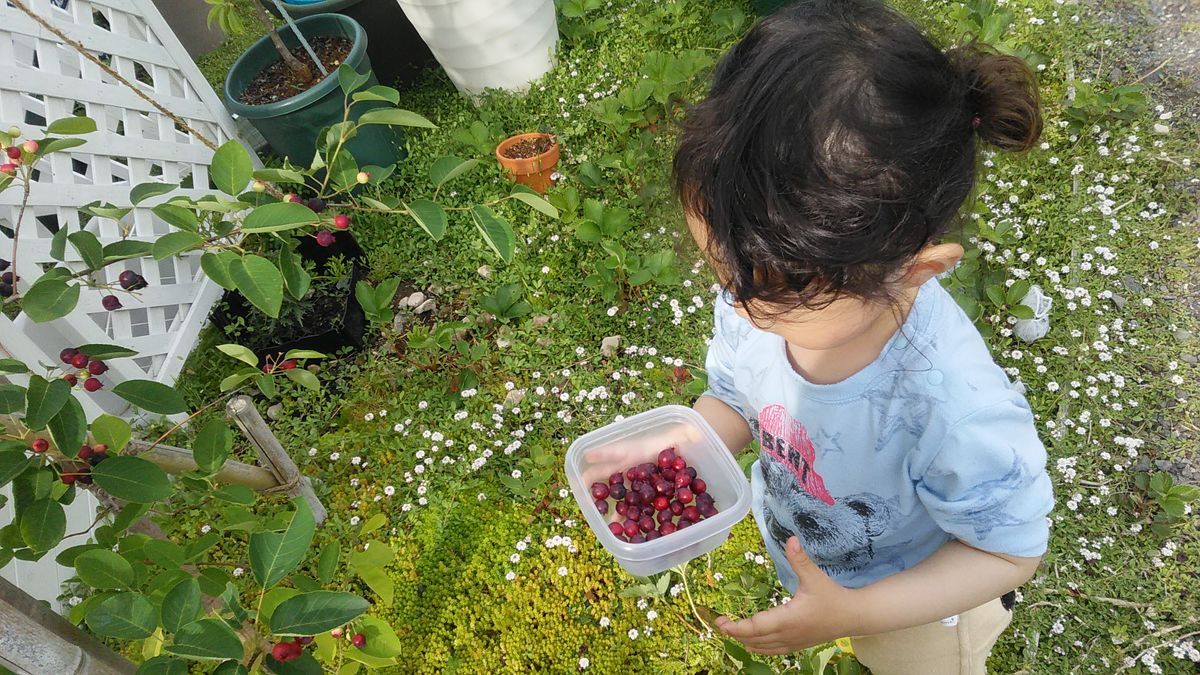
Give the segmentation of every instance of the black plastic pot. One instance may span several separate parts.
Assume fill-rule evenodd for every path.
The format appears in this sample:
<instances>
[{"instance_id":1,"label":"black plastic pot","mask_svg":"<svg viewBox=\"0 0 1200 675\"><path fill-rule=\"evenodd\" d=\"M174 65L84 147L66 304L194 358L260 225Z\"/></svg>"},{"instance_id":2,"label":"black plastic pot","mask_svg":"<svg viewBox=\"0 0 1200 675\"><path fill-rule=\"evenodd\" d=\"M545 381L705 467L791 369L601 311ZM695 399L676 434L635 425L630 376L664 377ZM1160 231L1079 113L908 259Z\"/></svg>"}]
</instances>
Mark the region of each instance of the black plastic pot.
<instances>
[{"instance_id":1,"label":"black plastic pot","mask_svg":"<svg viewBox=\"0 0 1200 675\"><path fill-rule=\"evenodd\" d=\"M304 259L315 263L317 274L323 274L330 259L340 255L351 261L352 267L349 284L339 311L329 318L330 329L303 335L289 336L284 340L254 350L260 361L269 355L273 356L294 349L314 350L330 355L347 346L357 351L364 346L364 331L367 324L364 313L354 294L355 284L366 277L366 271L362 263L363 251L349 233L339 231L335 236L335 243L328 247L320 247L312 237L303 237L296 253ZM223 330L234 323L238 317L247 317L258 311L238 291L227 291L211 318L212 323Z\"/></svg>"},{"instance_id":2,"label":"black plastic pot","mask_svg":"<svg viewBox=\"0 0 1200 675\"><path fill-rule=\"evenodd\" d=\"M768 16L784 6L789 4L794 0L752 0L751 3L756 13L760 16Z\"/></svg>"},{"instance_id":3,"label":"black plastic pot","mask_svg":"<svg viewBox=\"0 0 1200 675\"><path fill-rule=\"evenodd\" d=\"M414 84L424 69L438 67L436 59L407 17L396 0L323 0L294 4L284 1L285 9L294 19L320 13L338 13L351 17L364 27L369 36L368 53L375 73L381 84L397 87ZM259 0L273 14L278 14L273 0Z\"/></svg>"},{"instance_id":4,"label":"black plastic pot","mask_svg":"<svg viewBox=\"0 0 1200 675\"><path fill-rule=\"evenodd\" d=\"M344 112L344 94L334 73L310 88L282 101L259 105L250 105L240 102L239 98L251 81L268 66L279 61L279 56L269 38L264 36L243 53L229 70L224 83L225 106L233 113L245 118L260 132L274 151L301 166L308 166L312 161L319 131L342 120ZM373 65L367 55L368 40L366 31L354 19L338 14L320 14L297 19L296 24L306 37L327 36L345 37L354 45L344 62L360 72L371 70ZM364 125L346 146L359 165L388 166L403 157L403 133L385 125ZM290 27L283 27L278 32L288 49L296 47L299 43ZM367 110L384 104L360 103L353 108L355 119ZM378 84L377 78L373 75L368 85Z\"/></svg>"}]
</instances>

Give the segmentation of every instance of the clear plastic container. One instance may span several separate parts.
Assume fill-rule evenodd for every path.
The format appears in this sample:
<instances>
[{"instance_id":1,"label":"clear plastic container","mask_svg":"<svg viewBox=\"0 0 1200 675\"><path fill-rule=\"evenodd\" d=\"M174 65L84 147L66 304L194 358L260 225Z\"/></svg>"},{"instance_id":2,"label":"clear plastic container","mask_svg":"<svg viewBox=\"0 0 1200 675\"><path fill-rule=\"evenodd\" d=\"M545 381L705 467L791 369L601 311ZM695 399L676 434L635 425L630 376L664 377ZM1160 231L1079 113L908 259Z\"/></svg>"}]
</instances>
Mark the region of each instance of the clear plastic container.
<instances>
[{"instance_id":1,"label":"clear plastic container","mask_svg":"<svg viewBox=\"0 0 1200 675\"><path fill-rule=\"evenodd\" d=\"M714 549L726 540L732 527L748 513L751 507L751 488L733 456L703 417L691 408L672 405L651 410L595 430L577 439L567 451L565 470L574 495L589 525L599 540L625 570L640 577L655 574L700 556ZM611 474L645 462L655 462L660 451L672 446L704 480L718 510L717 514L694 525L648 542L632 543L617 539L608 528L608 523L621 518L612 508L606 516L599 513L590 494L590 486L596 482L606 482Z\"/></svg>"}]
</instances>

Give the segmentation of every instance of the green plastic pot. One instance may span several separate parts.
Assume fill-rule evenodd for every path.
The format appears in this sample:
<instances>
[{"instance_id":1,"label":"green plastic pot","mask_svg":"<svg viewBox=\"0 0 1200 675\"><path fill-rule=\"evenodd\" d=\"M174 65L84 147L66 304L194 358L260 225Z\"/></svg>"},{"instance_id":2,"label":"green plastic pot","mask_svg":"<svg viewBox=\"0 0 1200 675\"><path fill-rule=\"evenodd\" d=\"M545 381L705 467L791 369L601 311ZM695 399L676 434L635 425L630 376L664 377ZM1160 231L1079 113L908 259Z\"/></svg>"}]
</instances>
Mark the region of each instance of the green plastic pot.
<instances>
[{"instance_id":1,"label":"green plastic pot","mask_svg":"<svg viewBox=\"0 0 1200 675\"><path fill-rule=\"evenodd\" d=\"M375 74L381 83L399 87L414 84L426 69L439 67L437 61L396 0L323 0L295 4L285 1L284 6L289 15L296 19L322 13L338 13L351 17L366 29L369 37L368 52ZM278 16L278 12L272 0L259 0L271 13Z\"/></svg>"},{"instance_id":2,"label":"green plastic pot","mask_svg":"<svg viewBox=\"0 0 1200 675\"><path fill-rule=\"evenodd\" d=\"M307 90L285 100L263 105L246 105L237 99L252 79L280 58L269 38L264 36L243 53L230 69L224 83L225 104L233 114L246 118L263 136L274 151L298 165L308 166L314 157L319 130L341 121L343 115L344 95L334 73ZM349 17L338 14L320 14L297 19L296 24L307 38L322 36L340 36L351 40L354 45L344 62L360 73L372 68L367 53L367 36L362 26ZM403 158L402 133L384 125L368 125L360 128L356 136L345 145L360 166L371 165L386 166ZM287 47L292 48L299 44L290 28L284 27L277 31ZM386 104L359 103L352 110L355 118L373 107L381 107ZM367 86L378 84L373 74Z\"/></svg>"}]
</instances>

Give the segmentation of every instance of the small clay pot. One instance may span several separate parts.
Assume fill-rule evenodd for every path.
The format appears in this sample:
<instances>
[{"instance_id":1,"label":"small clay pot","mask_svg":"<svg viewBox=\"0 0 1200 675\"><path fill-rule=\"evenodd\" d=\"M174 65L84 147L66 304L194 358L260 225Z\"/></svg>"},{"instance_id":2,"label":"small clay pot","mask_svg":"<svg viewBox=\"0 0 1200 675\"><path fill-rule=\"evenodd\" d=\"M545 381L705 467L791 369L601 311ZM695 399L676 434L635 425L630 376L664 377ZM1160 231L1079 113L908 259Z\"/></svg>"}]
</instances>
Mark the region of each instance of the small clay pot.
<instances>
[{"instance_id":1,"label":"small clay pot","mask_svg":"<svg viewBox=\"0 0 1200 675\"><path fill-rule=\"evenodd\" d=\"M551 178L559 159L559 145L550 134L540 133L528 133L511 136L497 146L495 153L497 160L514 180L544 194L552 184ZM546 137L551 138L552 144L548 150L537 156L529 158L509 158L504 155L505 150L523 140L539 138Z\"/></svg>"}]
</instances>

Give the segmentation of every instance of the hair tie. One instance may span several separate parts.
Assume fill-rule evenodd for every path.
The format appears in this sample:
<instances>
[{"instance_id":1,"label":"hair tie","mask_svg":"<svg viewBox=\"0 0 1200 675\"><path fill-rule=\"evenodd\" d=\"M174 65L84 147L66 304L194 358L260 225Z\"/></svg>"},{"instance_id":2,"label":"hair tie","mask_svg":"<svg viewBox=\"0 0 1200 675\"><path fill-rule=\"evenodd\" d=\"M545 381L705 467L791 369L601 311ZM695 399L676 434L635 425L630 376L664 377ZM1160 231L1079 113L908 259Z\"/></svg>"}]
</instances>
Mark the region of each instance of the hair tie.
<instances>
[{"instance_id":1,"label":"hair tie","mask_svg":"<svg viewBox=\"0 0 1200 675\"><path fill-rule=\"evenodd\" d=\"M975 130L979 128L982 122L982 117L978 114L972 115L971 124L971 129Z\"/></svg>"}]
</instances>

